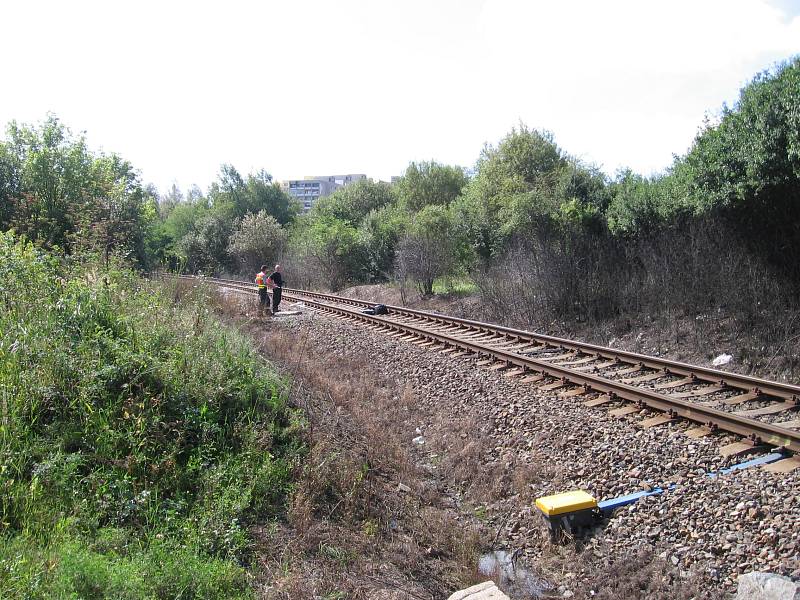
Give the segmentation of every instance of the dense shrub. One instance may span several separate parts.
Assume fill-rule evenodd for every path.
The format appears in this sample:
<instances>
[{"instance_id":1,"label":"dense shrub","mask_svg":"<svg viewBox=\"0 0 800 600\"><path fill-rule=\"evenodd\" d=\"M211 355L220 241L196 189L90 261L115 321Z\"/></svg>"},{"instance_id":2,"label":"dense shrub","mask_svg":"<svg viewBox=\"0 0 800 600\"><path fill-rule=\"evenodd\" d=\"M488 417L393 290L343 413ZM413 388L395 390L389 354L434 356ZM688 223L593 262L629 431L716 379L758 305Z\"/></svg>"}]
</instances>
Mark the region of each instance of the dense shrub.
<instances>
[{"instance_id":1,"label":"dense shrub","mask_svg":"<svg viewBox=\"0 0 800 600\"><path fill-rule=\"evenodd\" d=\"M550 319L604 320L622 316L677 314L693 315L723 308L747 327L756 322L774 320L793 304L791 286L783 284L763 258L751 252L731 225L710 217L689 219L677 226L658 228L645 237L616 237L605 231L592 232L579 228L566 227L548 236L539 236L519 243L478 277L476 281L486 304L505 320L529 327Z\"/></svg>"},{"instance_id":2,"label":"dense shrub","mask_svg":"<svg viewBox=\"0 0 800 600\"><path fill-rule=\"evenodd\" d=\"M199 573L182 597L205 597L203 577L217 577L245 589L237 564L247 560L249 540L245 525L254 517L267 517L280 511L291 486L291 472L299 457L298 420L286 406L281 381L242 336L221 325L206 309L203 289L189 288L177 303L179 289L163 290L122 270L102 272L80 265L65 266L7 234L0 234L0 389L2 428L0 439L0 573L28 572L44 567L42 596L74 593L82 597L116 595L115 580L134 586L140 577L150 591L144 596L173 597L169 582L154 592L152 577L154 555L171 556L159 578L188 577L194 569ZM0 597L14 596L21 590L10 576L0 576Z\"/></svg>"}]
</instances>

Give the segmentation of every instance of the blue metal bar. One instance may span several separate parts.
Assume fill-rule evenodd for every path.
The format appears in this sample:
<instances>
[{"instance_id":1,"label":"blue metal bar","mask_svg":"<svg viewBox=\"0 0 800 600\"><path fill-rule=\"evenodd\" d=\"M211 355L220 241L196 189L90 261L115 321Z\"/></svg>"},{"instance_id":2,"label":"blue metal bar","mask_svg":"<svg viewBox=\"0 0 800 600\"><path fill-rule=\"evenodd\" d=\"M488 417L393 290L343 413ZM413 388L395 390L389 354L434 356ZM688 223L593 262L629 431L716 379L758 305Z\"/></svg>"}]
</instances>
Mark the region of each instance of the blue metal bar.
<instances>
[{"instance_id":1,"label":"blue metal bar","mask_svg":"<svg viewBox=\"0 0 800 600\"><path fill-rule=\"evenodd\" d=\"M661 494L665 491L663 488L658 487L650 491L641 491L604 501L598 503L598 507L601 512L609 512L621 507L631 504L644 497Z\"/></svg>"},{"instance_id":2,"label":"blue metal bar","mask_svg":"<svg viewBox=\"0 0 800 600\"><path fill-rule=\"evenodd\" d=\"M779 452L775 452L746 461L721 470L717 472L710 472L706 474L709 477L714 478L721 475L725 475L735 471L766 464L773 463L786 457L786 455Z\"/></svg>"},{"instance_id":3,"label":"blue metal bar","mask_svg":"<svg viewBox=\"0 0 800 600\"><path fill-rule=\"evenodd\" d=\"M606 513L612 512L616 509L633 503L644 497L661 494L672 490L676 487L673 483L669 488L665 489L658 487L650 491L641 491L607 500L598 503L598 508L601 512ZM722 475L726 475L735 471L772 463L785 458L785 454L779 452L775 452L755 458L719 471L706 473L708 477L715 478Z\"/></svg>"}]
</instances>

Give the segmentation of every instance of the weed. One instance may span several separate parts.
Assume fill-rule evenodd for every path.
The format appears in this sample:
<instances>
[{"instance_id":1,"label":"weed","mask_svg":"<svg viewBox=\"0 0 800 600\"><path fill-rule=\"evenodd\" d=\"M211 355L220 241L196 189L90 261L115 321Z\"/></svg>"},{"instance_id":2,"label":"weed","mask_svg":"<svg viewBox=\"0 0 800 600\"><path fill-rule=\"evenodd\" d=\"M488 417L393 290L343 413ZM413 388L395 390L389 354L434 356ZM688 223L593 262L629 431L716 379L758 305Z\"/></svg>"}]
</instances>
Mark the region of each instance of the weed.
<instances>
[{"instance_id":1,"label":"weed","mask_svg":"<svg viewBox=\"0 0 800 600\"><path fill-rule=\"evenodd\" d=\"M63 264L6 234L0 234L0 397L3 401L0 428L0 597L239 597L251 594L243 567L251 558L250 523L283 513L303 451L303 420L287 404L283 379L255 352L250 339L222 323L207 309L207 290L181 282L172 287L149 283L120 267L99 273L91 264Z\"/></svg>"},{"instance_id":2,"label":"weed","mask_svg":"<svg viewBox=\"0 0 800 600\"><path fill-rule=\"evenodd\" d=\"M485 506L481 505L482 506L476 506L473 511L476 517L484 523L488 521L488 515L487 510Z\"/></svg>"},{"instance_id":3,"label":"weed","mask_svg":"<svg viewBox=\"0 0 800 600\"><path fill-rule=\"evenodd\" d=\"M381 593L403 597L440 597L469 583L478 557L480 522L460 520L442 505L439 493L423 466L416 464L412 446L408 442L407 422L414 421L418 408L413 391L403 382L392 381L357 361L344 358L319 347L307 345L302 336L274 324L262 338L264 352L293 370L296 386L292 400L306 409L308 456L294 491L287 525L277 536L286 544L276 544L274 535L261 537L265 571L272 576L268 598L307 598L324 596L355 598L377 597Z\"/></svg>"},{"instance_id":4,"label":"weed","mask_svg":"<svg viewBox=\"0 0 800 600\"><path fill-rule=\"evenodd\" d=\"M374 519L368 519L363 522L362 528L363 534L369 537L375 537L379 531L378 524Z\"/></svg>"}]
</instances>

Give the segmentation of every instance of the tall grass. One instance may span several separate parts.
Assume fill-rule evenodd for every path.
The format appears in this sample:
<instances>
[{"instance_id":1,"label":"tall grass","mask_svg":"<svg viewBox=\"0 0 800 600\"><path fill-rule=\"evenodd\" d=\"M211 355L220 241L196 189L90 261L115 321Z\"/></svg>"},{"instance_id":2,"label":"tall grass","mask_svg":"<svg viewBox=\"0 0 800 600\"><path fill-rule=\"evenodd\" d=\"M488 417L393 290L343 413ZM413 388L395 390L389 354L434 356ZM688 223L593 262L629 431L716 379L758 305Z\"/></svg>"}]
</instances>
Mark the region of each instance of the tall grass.
<instances>
[{"instance_id":1,"label":"tall grass","mask_svg":"<svg viewBox=\"0 0 800 600\"><path fill-rule=\"evenodd\" d=\"M283 382L243 336L222 325L207 311L202 288L160 289L122 269L100 272L84 264L67 266L6 234L0 233L0 597L103 597L158 598L245 597L250 595L245 566L249 557L248 522L281 513L301 452L301 417L287 407Z\"/></svg>"}]
</instances>

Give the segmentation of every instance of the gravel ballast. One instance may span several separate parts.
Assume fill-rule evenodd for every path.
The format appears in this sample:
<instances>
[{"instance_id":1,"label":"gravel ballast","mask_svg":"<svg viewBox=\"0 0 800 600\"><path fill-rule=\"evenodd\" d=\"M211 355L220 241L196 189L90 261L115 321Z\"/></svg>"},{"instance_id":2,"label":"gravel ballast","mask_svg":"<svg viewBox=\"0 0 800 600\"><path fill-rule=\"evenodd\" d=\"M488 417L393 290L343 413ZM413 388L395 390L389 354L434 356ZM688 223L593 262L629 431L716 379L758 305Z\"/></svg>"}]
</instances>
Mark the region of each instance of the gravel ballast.
<instances>
[{"instance_id":1,"label":"gravel ballast","mask_svg":"<svg viewBox=\"0 0 800 600\"><path fill-rule=\"evenodd\" d=\"M477 358L456 357L393 338L347 321L310 311L298 318L275 319L273 327L287 328L320 349L359 361L414 394L416 419L396 426L405 429L432 473L477 459L494 480L460 471L447 489L454 504L474 511L498 532L493 547L515 550L536 564L565 551L552 546L532 502L537 497L577 488L584 489L600 500L658 486L677 486L663 495L649 497L620 510L581 544L597 557L618 557L649 550L680 578L700 578L705 585L732 593L739 574L757 570L800 578L800 469L788 474L772 474L757 467L712 479L706 474L746 459L720 457L719 447L738 440L736 436L721 434L692 440L683 433L696 425L681 420L645 430L635 423L655 414L645 410L621 418L608 415L620 403L586 408L583 397L559 398L559 391L545 392L486 367L477 367ZM578 565L567 575L576 590L585 574Z\"/></svg>"}]
</instances>

